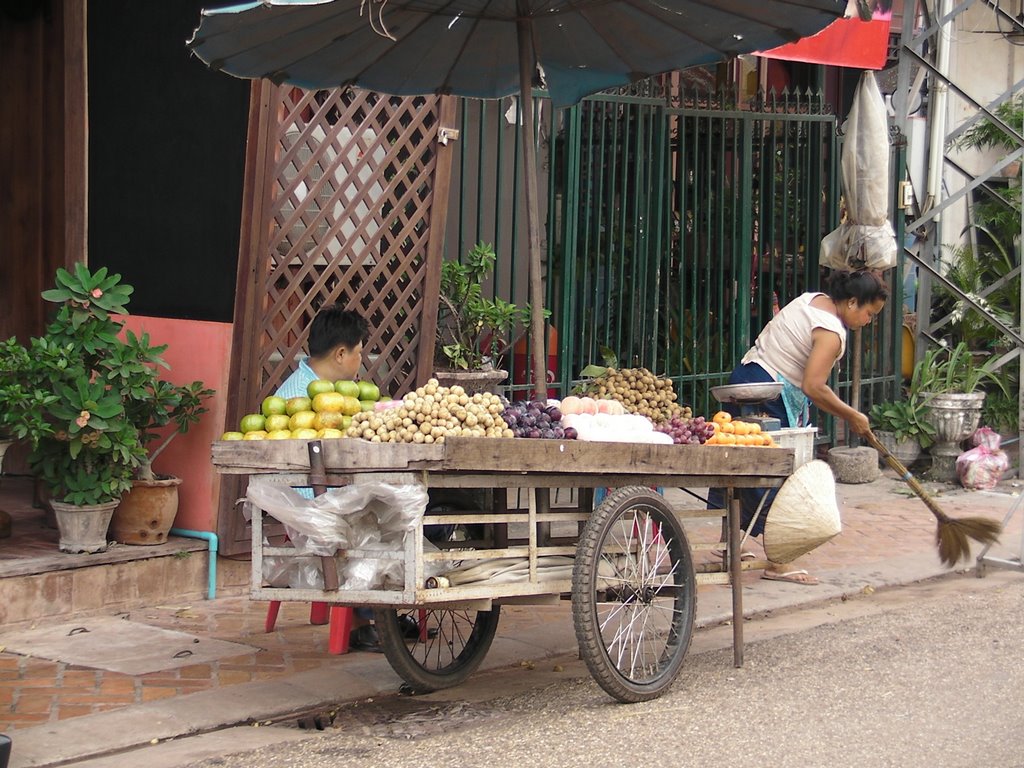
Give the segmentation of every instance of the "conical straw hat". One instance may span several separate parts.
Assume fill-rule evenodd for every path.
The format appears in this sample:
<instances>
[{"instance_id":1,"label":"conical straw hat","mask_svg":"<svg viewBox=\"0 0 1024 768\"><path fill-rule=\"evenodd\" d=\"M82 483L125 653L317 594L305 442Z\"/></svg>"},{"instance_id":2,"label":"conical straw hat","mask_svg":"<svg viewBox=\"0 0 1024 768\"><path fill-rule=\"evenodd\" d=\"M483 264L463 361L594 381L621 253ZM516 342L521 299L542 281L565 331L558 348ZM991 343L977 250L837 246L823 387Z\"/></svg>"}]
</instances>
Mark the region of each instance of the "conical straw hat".
<instances>
[{"instance_id":1,"label":"conical straw hat","mask_svg":"<svg viewBox=\"0 0 1024 768\"><path fill-rule=\"evenodd\" d=\"M825 461L813 460L799 467L784 483L779 490L766 517L763 538L763 546L768 559L777 563L788 563L831 539L842 530L832 470Z\"/></svg>"}]
</instances>

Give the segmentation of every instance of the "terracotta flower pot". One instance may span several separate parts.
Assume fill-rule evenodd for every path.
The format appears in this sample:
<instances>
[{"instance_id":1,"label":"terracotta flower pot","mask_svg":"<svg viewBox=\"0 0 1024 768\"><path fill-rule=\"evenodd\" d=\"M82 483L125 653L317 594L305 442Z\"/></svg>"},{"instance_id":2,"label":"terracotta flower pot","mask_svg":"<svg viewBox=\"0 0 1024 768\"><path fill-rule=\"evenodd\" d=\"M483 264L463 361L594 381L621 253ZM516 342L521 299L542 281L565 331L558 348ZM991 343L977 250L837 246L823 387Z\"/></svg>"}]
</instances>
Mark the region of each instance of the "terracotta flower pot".
<instances>
[{"instance_id":1,"label":"terracotta flower pot","mask_svg":"<svg viewBox=\"0 0 1024 768\"><path fill-rule=\"evenodd\" d=\"M166 542L169 530L173 525L178 509L178 487L181 483L181 478L169 476L150 481L134 480L132 489L125 494L112 517L110 525L110 535L113 540L123 544L142 545L154 545Z\"/></svg>"}]
</instances>

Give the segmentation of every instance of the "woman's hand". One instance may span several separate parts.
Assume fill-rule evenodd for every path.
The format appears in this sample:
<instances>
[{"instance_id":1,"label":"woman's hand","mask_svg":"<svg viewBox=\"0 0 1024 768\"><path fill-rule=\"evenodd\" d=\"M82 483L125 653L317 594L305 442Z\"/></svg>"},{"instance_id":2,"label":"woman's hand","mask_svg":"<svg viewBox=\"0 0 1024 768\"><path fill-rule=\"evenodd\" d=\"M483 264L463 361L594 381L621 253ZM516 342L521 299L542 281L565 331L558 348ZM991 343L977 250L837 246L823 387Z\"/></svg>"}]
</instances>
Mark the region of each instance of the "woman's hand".
<instances>
[{"instance_id":1,"label":"woman's hand","mask_svg":"<svg viewBox=\"0 0 1024 768\"><path fill-rule=\"evenodd\" d=\"M870 430L869 418L864 414L860 412L854 411L847 420L853 433L864 437Z\"/></svg>"}]
</instances>

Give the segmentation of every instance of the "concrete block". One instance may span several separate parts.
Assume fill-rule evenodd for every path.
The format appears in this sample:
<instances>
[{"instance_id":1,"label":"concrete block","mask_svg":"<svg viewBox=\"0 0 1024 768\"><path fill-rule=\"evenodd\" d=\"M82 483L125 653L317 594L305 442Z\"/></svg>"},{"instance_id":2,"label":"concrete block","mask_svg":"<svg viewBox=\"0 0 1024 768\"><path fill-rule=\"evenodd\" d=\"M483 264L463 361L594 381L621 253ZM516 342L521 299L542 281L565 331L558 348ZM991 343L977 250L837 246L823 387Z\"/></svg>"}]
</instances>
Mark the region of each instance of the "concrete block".
<instances>
[{"instance_id":1,"label":"concrete block","mask_svg":"<svg viewBox=\"0 0 1024 768\"><path fill-rule=\"evenodd\" d=\"M830 449L828 453L828 461L838 482L848 484L855 484L872 482L880 476L877 451L870 447L855 447L857 448L839 447Z\"/></svg>"}]
</instances>

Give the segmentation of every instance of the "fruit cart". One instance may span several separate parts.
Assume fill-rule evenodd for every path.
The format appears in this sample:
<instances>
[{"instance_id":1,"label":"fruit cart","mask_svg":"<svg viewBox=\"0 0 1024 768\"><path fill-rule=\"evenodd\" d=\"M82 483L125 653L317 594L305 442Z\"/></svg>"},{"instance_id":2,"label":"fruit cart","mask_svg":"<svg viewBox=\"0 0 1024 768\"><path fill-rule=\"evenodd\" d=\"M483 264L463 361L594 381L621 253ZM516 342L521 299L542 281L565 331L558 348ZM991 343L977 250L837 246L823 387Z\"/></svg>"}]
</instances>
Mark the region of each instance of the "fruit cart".
<instances>
[{"instance_id":1,"label":"fruit cart","mask_svg":"<svg viewBox=\"0 0 1024 768\"><path fill-rule=\"evenodd\" d=\"M213 443L212 460L220 474L250 474L250 483L313 488L316 493L359 485L420 486L437 495L486 488L487 508L467 509L452 505L429 505L394 549L348 547L319 558L323 588L271 587L264 579L264 560L297 555L288 541L271 546L264 542L271 516L248 501L252 540L252 598L263 600L317 601L374 608L382 648L395 671L417 692L458 685L479 665L494 637L502 604L545 604L569 597L582 656L596 681L614 698L630 703L660 696L675 680L689 646L694 622L697 580L690 546L678 516L655 487L723 487L729 501L729 579L732 585L735 665L743 663L741 565L736 542L740 542L738 488L779 487L793 470L794 451L784 448L717 447L509 438L452 438L439 445L383 444L348 438L327 440L226 441ZM372 588L348 588L338 569L365 558L402 565L398 579ZM431 532L457 526L475 531L471 541L428 542ZM553 489L577 489L575 508L555 509L550 502ZM526 492L525 509L509 508L511 490ZM592 511L593 489L616 488Z\"/></svg>"}]
</instances>

